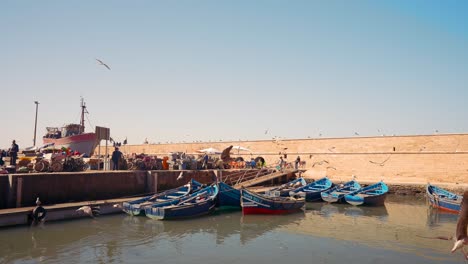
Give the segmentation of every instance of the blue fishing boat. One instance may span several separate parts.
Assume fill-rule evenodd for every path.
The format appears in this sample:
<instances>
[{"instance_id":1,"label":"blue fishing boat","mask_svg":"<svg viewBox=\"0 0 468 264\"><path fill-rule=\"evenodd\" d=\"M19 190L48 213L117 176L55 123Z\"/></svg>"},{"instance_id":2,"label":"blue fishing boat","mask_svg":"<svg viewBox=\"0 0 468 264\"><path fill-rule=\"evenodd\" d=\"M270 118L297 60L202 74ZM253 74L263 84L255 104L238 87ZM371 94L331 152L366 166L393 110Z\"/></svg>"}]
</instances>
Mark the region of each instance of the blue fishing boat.
<instances>
[{"instance_id":1,"label":"blue fishing boat","mask_svg":"<svg viewBox=\"0 0 468 264\"><path fill-rule=\"evenodd\" d=\"M241 189L241 202L242 210L243 214L284 214L291 213L299 211L305 206L305 201L302 197L297 199L292 197L269 197L249 191L245 189Z\"/></svg>"},{"instance_id":2,"label":"blue fishing boat","mask_svg":"<svg viewBox=\"0 0 468 264\"><path fill-rule=\"evenodd\" d=\"M358 190L345 195L345 199L347 203L354 205L372 205L376 206L383 205L387 195L389 189L387 185L382 181L378 182L378 183L362 188Z\"/></svg>"},{"instance_id":3,"label":"blue fishing boat","mask_svg":"<svg viewBox=\"0 0 468 264\"><path fill-rule=\"evenodd\" d=\"M428 184L426 188L427 199L432 207L437 208L441 210L453 213L459 213L461 206L462 196L448 191L434 185Z\"/></svg>"},{"instance_id":4,"label":"blue fishing boat","mask_svg":"<svg viewBox=\"0 0 468 264\"><path fill-rule=\"evenodd\" d=\"M174 189L168 190L163 192L148 196L132 201L128 202L124 202L122 207L123 211L128 214L136 216L138 215L142 215L146 212L144 207L149 206L154 204L164 206L162 205L166 205L178 203L181 199L185 197L191 193L201 189L203 185L195 180L191 179L187 184Z\"/></svg>"},{"instance_id":5,"label":"blue fishing boat","mask_svg":"<svg viewBox=\"0 0 468 264\"><path fill-rule=\"evenodd\" d=\"M279 196L283 197L287 197L289 196L289 192L300 187L308 185L304 178L300 177L296 179L282 185L269 190L265 191L265 196L274 197L279 197Z\"/></svg>"},{"instance_id":6,"label":"blue fishing boat","mask_svg":"<svg viewBox=\"0 0 468 264\"><path fill-rule=\"evenodd\" d=\"M217 202L217 207L224 210L235 209L241 209L241 197L240 190L238 190L234 188L223 182L218 182L219 192Z\"/></svg>"},{"instance_id":7,"label":"blue fishing boat","mask_svg":"<svg viewBox=\"0 0 468 264\"><path fill-rule=\"evenodd\" d=\"M344 195L345 197L345 195L358 190L362 187L361 186L357 181L353 179L353 180L347 182L343 184L337 185L325 191L321 192L321 196L322 200L323 200L330 203L345 203Z\"/></svg>"},{"instance_id":8,"label":"blue fishing boat","mask_svg":"<svg viewBox=\"0 0 468 264\"><path fill-rule=\"evenodd\" d=\"M327 178L329 177L325 177L318 180L308 184L305 186L297 188L292 191L289 192L289 195L293 197L298 196L304 198L308 202L321 201L321 197L320 193L329 189L333 186L333 183Z\"/></svg>"},{"instance_id":9,"label":"blue fishing boat","mask_svg":"<svg viewBox=\"0 0 468 264\"><path fill-rule=\"evenodd\" d=\"M176 204L173 204L165 206L157 206L146 207L145 210L146 216L153 219L162 220L171 220L180 219L191 218L204 215L210 213L215 207L216 203L216 199L219 192L218 186L215 184L213 184L196 192L186 197Z\"/></svg>"}]
</instances>

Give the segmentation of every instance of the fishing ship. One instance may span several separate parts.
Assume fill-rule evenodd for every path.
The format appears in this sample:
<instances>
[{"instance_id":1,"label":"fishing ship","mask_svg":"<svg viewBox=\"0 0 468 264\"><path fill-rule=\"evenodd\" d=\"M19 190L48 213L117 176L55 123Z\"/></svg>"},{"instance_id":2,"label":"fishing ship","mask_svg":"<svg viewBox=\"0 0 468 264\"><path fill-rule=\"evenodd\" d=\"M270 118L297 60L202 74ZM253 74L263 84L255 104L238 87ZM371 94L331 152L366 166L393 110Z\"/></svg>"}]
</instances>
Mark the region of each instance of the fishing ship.
<instances>
[{"instance_id":1,"label":"fishing ship","mask_svg":"<svg viewBox=\"0 0 468 264\"><path fill-rule=\"evenodd\" d=\"M82 97L81 100L81 117L80 124L68 124L61 128L57 127L46 127L47 132L43 139L44 145L53 145L55 149L68 148L79 153L89 157L92 155L94 150L98 143L96 134L94 132L88 133L85 132L85 114L88 113L86 109L86 105Z\"/></svg>"}]
</instances>

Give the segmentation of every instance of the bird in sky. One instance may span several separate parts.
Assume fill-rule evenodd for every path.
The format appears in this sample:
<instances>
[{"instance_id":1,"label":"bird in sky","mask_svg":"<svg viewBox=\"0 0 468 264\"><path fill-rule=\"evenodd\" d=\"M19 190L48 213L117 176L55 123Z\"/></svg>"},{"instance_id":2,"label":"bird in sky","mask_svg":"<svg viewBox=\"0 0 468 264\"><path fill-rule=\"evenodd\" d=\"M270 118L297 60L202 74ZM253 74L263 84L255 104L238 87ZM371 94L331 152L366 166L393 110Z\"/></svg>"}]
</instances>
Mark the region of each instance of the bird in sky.
<instances>
[{"instance_id":1,"label":"bird in sky","mask_svg":"<svg viewBox=\"0 0 468 264\"><path fill-rule=\"evenodd\" d=\"M355 135L358 136L359 136L359 133L358 132L354 132Z\"/></svg>"},{"instance_id":2,"label":"bird in sky","mask_svg":"<svg viewBox=\"0 0 468 264\"><path fill-rule=\"evenodd\" d=\"M98 59L95 60L98 61L100 65L106 66L105 67L109 70L111 70L109 66L102 61Z\"/></svg>"},{"instance_id":3,"label":"bird in sky","mask_svg":"<svg viewBox=\"0 0 468 264\"><path fill-rule=\"evenodd\" d=\"M269 129L266 129L265 131L265 135L268 134Z\"/></svg>"}]
</instances>

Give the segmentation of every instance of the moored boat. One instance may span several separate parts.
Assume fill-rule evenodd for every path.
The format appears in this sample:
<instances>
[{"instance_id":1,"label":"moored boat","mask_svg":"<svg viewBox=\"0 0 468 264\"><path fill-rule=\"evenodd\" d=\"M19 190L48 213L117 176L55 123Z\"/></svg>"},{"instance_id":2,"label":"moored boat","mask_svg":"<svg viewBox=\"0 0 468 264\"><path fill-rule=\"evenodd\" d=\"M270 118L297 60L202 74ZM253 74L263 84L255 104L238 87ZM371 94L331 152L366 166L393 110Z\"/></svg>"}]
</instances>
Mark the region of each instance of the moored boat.
<instances>
[{"instance_id":1,"label":"moored boat","mask_svg":"<svg viewBox=\"0 0 468 264\"><path fill-rule=\"evenodd\" d=\"M279 197L279 196L283 197L287 197L289 196L289 192L302 186L306 186L308 184L307 183L304 178L300 177L296 179L282 185L269 190L265 191L265 196L275 197Z\"/></svg>"},{"instance_id":2,"label":"moored boat","mask_svg":"<svg viewBox=\"0 0 468 264\"><path fill-rule=\"evenodd\" d=\"M328 177L325 177L301 187L297 188L292 191L289 192L289 195L293 197L297 196L302 197L308 202L321 201L321 197L320 193L329 189L333 186L333 184Z\"/></svg>"},{"instance_id":3,"label":"moored boat","mask_svg":"<svg viewBox=\"0 0 468 264\"><path fill-rule=\"evenodd\" d=\"M304 207L305 203L305 199L301 198L296 199L292 197L269 197L249 191L245 189L241 189L241 202L242 210L243 214L284 214L291 213L299 211Z\"/></svg>"},{"instance_id":4,"label":"moored boat","mask_svg":"<svg viewBox=\"0 0 468 264\"><path fill-rule=\"evenodd\" d=\"M216 200L219 190L217 184L213 184L188 196L177 203L160 207L153 206L145 208L145 212L148 217L153 219L162 220L171 220L180 219L191 218L208 214L215 208Z\"/></svg>"},{"instance_id":5,"label":"moored boat","mask_svg":"<svg viewBox=\"0 0 468 264\"><path fill-rule=\"evenodd\" d=\"M148 196L132 201L128 202L124 202L122 210L128 214L136 216L139 215L144 215L146 206L151 206L153 205L158 206L162 206L174 204L178 203L182 199L187 196L191 193L195 192L201 189L202 184L192 179L188 183L184 185L174 189L168 190L163 192Z\"/></svg>"},{"instance_id":6,"label":"moored boat","mask_svg":"<svg viewBox=\"0 0 468 264\"><path fill-rule=\"evenodd\" d=\"M223 182L219 182L218 184L219 188L219 192L217 202L217 207L224 210L235 209L241 209L241 197L240 190L238 190L234 188Z\"/></svg>"},{"instance_id":7,"label":"moored boat","mask_svg":"<svg viewBox=\"0 0 468 264\"><path fill-rule=\"evenodd\" d=\"M389 189L387 185L382 181L378 182L378 183L362 188L358 190L345 195L345 199L347 203L354 205L371 205L375 206L384 205L385 200Z\"/></svg>"},{"instance_id":8,"label":"moored boat","mask_svg":"<svg viewBox=\"0 0 468 264\"><path fill-rule=\"evenodd\" d=\"M353 179L353 180L347 182L343 184L337 185L325 191L321 192L321 196L322 200L323 200L330 203L344 203L345 201L344 197L345 195L358 190L362 187L361 186L357 181Z\"/></svg>"},{"instance_id":9,"label":"moored boat","mask_svg":"<svg viewBox=\"0 0 468 264\"><path fill-rule=\"evenodd\" d=\"M69 124L61 128L55 127L47 127L47 132L43 139L43 143L44 145L48 144L52 145L53 143L54 148L59 149L63 148L72 150L89 157L91 156L98 143L97 137L95 132L85 133L85 128L84 121L86 110L86 106L82 98L81 103L81 117L80 124Z\"/></svg>"},{"instance_id":10,"label":"moored boat","mask_svg":"<svg viewBox=\"0 0 468 264\"><path fill-rule=\"evenodd\" d=\"M459 213L461 206L462 196L448 191L439 187L432 185L429 183L426 187L427 198L429 202L432 207L437 208L441 210L453 213Z\"/></svg>"}]
</instances>

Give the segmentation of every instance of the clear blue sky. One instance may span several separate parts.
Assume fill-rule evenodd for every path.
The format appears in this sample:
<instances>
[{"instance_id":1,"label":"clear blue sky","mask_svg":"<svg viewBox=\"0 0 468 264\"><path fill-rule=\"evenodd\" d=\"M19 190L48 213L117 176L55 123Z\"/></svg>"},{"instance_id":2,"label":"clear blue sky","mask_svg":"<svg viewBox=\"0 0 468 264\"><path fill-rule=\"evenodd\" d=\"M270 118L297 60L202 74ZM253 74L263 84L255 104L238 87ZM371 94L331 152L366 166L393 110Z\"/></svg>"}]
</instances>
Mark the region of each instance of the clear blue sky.
<instances>
[{"instance_id":1,"label":"clear blue sky","mask_svg":"<svg viewBox=\"0 0 468 264\"><path fill-rule=\"evenodd\" d=\"M437 129L440 133L468 133L468 1L204 1L4 1L0 2L0 82L2 103L0 147L8 147L13 138L23 147L32 145L35 108L34 101L39 100L38 137L40 142L46 126L56 126L79 121L80 95L87 101L91 124L110 127L112 136L121 141L127 136L130 144L140 144L146 137L151 142L207 140L239 140L270 139L275 136L290 138L354 136L357 131L361 136L431 134ZM96 63L95 58L101 59L111 67L110 71Z\"/></svg>"}]
</instances>

